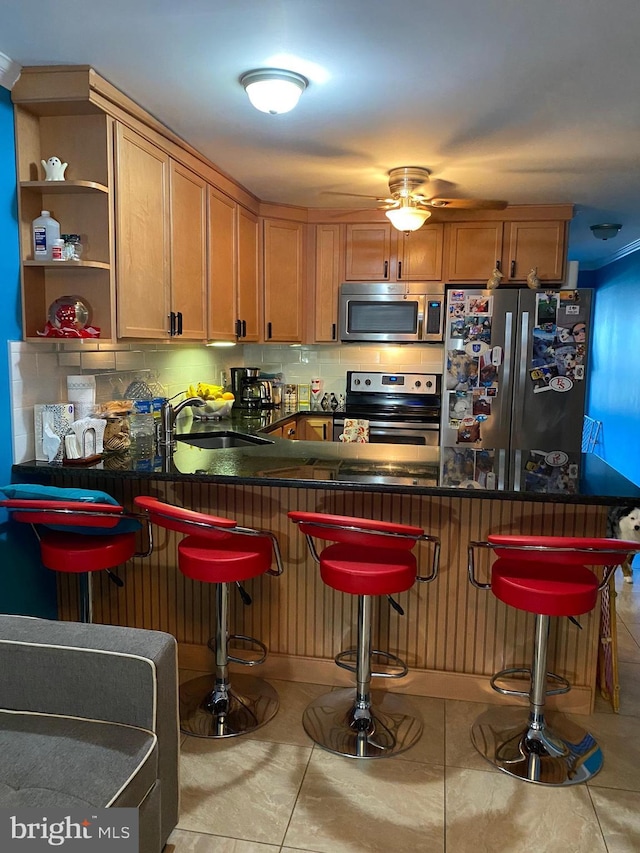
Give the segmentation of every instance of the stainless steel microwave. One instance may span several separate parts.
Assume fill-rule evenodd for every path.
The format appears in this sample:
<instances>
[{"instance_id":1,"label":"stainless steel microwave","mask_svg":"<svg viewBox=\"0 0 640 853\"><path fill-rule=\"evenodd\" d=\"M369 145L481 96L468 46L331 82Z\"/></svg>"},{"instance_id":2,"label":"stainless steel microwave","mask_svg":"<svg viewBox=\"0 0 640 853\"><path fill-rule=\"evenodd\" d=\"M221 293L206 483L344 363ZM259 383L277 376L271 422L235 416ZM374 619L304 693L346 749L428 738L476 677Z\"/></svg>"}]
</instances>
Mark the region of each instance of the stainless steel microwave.
<instances>
[{"instance_id":1,"label":"stainless steel microwave","mask_svg":"<svg viewBox=\"0 0 640 853\"><path fill-rule=\"evenodd\" d=\"M443 342L444 300L444 286L440 283L381 283L345 283L340 286L339 307L339 339L344 342L365 342L408 343Z\"/></svg>"}]
</instances>

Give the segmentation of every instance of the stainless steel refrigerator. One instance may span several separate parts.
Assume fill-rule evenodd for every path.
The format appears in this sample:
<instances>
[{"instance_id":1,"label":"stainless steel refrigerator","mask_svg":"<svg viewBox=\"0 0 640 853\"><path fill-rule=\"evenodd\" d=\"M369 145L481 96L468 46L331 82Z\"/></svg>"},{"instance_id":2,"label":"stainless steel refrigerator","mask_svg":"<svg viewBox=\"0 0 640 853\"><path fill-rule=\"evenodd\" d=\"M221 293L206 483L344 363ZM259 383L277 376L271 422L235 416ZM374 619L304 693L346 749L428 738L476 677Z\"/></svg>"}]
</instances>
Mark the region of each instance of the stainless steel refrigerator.
<instances>
[{"instance_id":1,"label":"stainless steel refrigerator","mask_svg":"<svg viewBox=\"0 0 640 853\"><path fill-rule=\"evenodd\" d=\"M576 492L579 478L592 296L591 290L469 289L448 289L445 321L442 417L441 424L441 483L466 488L493 488L543 493Z\"/></svg>"}]
</instances>

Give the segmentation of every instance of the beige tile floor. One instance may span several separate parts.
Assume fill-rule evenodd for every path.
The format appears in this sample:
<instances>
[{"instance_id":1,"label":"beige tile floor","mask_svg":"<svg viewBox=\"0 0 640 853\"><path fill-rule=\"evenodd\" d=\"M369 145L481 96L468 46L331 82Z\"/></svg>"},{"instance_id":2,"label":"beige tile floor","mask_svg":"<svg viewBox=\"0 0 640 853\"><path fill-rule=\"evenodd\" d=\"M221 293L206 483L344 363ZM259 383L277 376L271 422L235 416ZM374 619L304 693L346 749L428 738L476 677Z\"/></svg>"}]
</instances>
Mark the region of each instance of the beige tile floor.
<instances>
[{"instance_id":1,"label":"beige tile floor","mask_svg":"<svg viewBox=\"0 0 640 853\"><path fill-rule=\"evenodd\" d=\"M601 698L591 717L574 717L597 736L605 756L604 768L589 784L559 790L521 782L495 770L476 753L469 740L469 725L485 707L476 703L413 697L424 717L425 730L419 743L405 754L389 760L361 761L337 757L312 744L299 722L305 704L328 688L311 684L273 682L281 697L279 714L261 730L239 739L216 741L185 737L181 748L181 819L170 839L177 853L267 853L311 851L318 853L485 853L639 853L640 843L640 572L634 585L618 583L619 643L621 706L617 716Z\"/></svg>"}]
</instances>

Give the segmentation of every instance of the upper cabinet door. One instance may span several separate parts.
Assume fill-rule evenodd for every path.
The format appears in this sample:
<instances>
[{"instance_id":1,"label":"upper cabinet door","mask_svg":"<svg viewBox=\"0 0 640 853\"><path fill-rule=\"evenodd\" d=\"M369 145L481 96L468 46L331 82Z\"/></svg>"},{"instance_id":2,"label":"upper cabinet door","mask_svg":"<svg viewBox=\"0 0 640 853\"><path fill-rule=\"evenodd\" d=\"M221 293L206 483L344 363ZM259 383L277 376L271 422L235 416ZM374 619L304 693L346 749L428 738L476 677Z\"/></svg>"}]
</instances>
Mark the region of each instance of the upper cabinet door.
<instances>
[{"instance_id":1,"label":"upper cabinet door","mask_svg":"<svg viewBox=\"0 0 640 853\"><path fill-rule=\"evenodd\" d=\"M346 224L345 281L386 281L390 279L391 273L391 223L363 224Z\"/></svg>"},{"instance_id":2,"label":"upper cabinet door","mask_svg":"<svg viewBox=\"0 0 640 853\"><path fill-rule=\"evenodd\" d=\"M119 337L168 339L170 302L169 293L169 213L168 206L169 158L165 153L126 126L116 124L116 164L117 324Z\"/></svg>"},{"instance_id":3,"label":"upper cabinet door","mask_svg":"<svg viewBox=\"0 0 640 853\"><path fill-rule=\"evenodd\" d=\"M423 226L419 229L408 234L398 233L398 253L397 280L402 281L442 281L443 246L444 226L440 222Z\"/></svg>"},{"instance_id":4,"label":"upper cabinet door","mask_svg":"<svg viewBox=\"0 0 640 853\"><path fill-rule=\"evenodd\" d=\"M260 340L260 315L261 307L259 269L259 230L258 217L242 206L238 206L237 214L238 240L237 263L237 317L239 324L239 339L243 342L254 342Z\"/></svg>"},{"instance_id":5,"label":"upper cabinet door","mask_svg":"<svg viewBox=\"0 0 640 853\"><path fill-rule=\"evenodd\" d=\"M206 336L205 293L207 265L207 235L206 231L207 185L205 180L180 164L171 161L170 181L171 273L171 298L172 310L177 316L177 333L182 339L204 340Z\"/></svg>"},{"instance_id":6,"label":"upper cabinet door","mask_svg":"<svg viewBox=\"0 0 640 853\"><path fill-rule=\"evenodd\" d=\"M264 219L264 285L265 341L302 343L303 327L304 263L304 227L302 223L284 220Z\"/></svg>"},{"instance_id":7,"label":"upper cabinet door","mask_svg":"<svg viewBox=\"0 0 640 853\"><path fill-rule=\"evenodd\" d=\"M509 224L509 254L505 258L504 272L506 281L525 281L530 271L536 269L538 278L542 281L564 281L564 271L566 236L566 223L562 221L514 221Z\"/></svg>"},{"instance_id":8,"label":"upper cabinet door","mask_svg":"<svg viewBox=\"0 0 640 853\"><path fill-rule=\"evenodd\" d=\"M327 224L315 226L315 299L314 322L314 341L319 342L337 342L338 298L342 272L343 225Z\"/></svg>"},{"instance_id":9,"label":"upper cabinet door","mask_svg":"<svg viewBox=\"0 0 640 853\"><path fill-rule=\"evenodd\" d=\"M213 187L209 187L209 257L207 338L214 340L235 341L238 330L236 326L236 290L237 270L236 255L237 251L236 220L238 206L236 202Z\"/></svg>"},{"instance_id":10,"label":"upper cabinet door","mask_svg":"<svg viewBox=\"0 0 640 853\"><path fill-rule=\"evenodd\" d=\"M500 268L502 264L503 223L495 221L464 222L446 223L447 248L445 280L453 282L486 282L492 272L496 267Z\"/></svg>"}]
</instances>

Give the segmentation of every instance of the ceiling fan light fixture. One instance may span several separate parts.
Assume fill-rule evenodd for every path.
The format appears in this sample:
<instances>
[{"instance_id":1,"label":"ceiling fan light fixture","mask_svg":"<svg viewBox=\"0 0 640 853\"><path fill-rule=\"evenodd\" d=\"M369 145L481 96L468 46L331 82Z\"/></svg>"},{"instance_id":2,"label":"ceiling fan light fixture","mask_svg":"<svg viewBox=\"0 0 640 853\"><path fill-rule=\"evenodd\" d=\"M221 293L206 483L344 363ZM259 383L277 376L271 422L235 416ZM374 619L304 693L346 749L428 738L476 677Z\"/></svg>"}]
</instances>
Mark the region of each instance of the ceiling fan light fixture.
<instances>
[{"instance_id":1,"label":"ceiling fan light fixture","mask_svg":"<svg viewBox=\"0 0 640 853\"><path fill-rule=\"evenodd\" d=\"M252 105L259 111L274 115L286 113L292 110L297 104L302 93L308 87L308 80L295 72L279 69L264 68L250 71L241 76L240 81L247 94Z\"/></svg>"},{"instance_id":2,"label":"ceiling fan light fixture","mask_svg":"<svg viewBox=\"0 0 640 853\"><path fill-rule=\"evenodd\" d=\"M402 206L385 211L385 214L395 228L400 231L406 232L415 231L422 227L426 221L432 214L428 211L414 206L403 204Z\"/></svg>"},{"instance_id":3,"label":"ceiling fan light fixture","mask_svg":"<svg viewBox=\"0 0 640 853\"><path fill-rule=\"evenodd\" d=\"M598 239L605 240L615 237L622 228L622 224L603 223L605 224L598 224L590 226L590 230L592 231L594 237Z\"/></svg>"}]
</instances>

